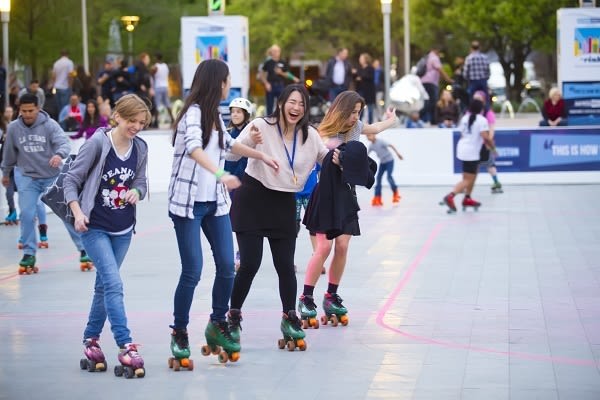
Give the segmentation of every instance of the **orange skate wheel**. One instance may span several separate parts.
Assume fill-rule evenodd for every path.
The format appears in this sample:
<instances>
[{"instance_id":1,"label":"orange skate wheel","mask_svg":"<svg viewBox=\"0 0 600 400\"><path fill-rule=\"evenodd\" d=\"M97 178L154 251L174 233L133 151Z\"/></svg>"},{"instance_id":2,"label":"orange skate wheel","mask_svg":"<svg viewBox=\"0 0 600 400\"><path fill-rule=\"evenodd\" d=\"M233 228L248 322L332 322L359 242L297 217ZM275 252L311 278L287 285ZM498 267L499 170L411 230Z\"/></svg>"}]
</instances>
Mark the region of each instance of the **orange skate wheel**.
<instances>
[{"instance_id":1,"label":"orange skate wheel","mask_svg":"<svg viewBox=\"0 0 600 400\"><path fill-rule=\"evenodd\" d=\"M184 359L179 360L181 367L188 368L189 366L189 361L191 361L187 358L182 358Z\"/></svg>"},{"instance_id":2,"label":"orange skate wheel","mask_svg":"<svg viewBox=\"0 0 600 400\"><path fill-rule=\"evenodd\" d=\"M318 329L319 327L319 321L315 318L311 318L309 321L310 326L315 329Z\"/></svg>"},{"instance_id":3,"label":"orange skate wheel","mask_svg":"<svg viewBox=\"0 0 600 400\"><path fill-rule=\"evenodd\" d=\"M22 275L26 273L26 268L22 267L19 267L18 271L19 275Z\"/></svg>"},{"instance_id":4,"label":"orange skate wheel","mask_svg":"<svg viewBox=\"0 0 600 400\"><path fill-rule=\"evenodd\" d=\"M283 339L279 339L278 341L278 345L279 349L284 349L286 345L285 340Z\"/></svg>"},{"instance_id":5,"label":"orange skate wheel","mask_svg":"<svg viewBox=\"0 0 600 400\"><path fill-rule=\"evenodd\" d=\"M343 326L347 326L349 322L349 319L347 315L344 315L340 317L340 321Z\"/></svg>"},{"instance_id":6,"label":"orange skate wheel","mask_svg":"<svg viewBox=\"0 0 600 400\"><path fill-rule=\"evenodd\" d=\"M297 345L300 351L305 351L307 349L307 345L305 341L303 339L299 339L297 342Z\"/></svg>"},{"instance_id":7,"label":"orange skate wheel","mask_svg":"<svg viewBox=\"0 0 600 400\"><path fill-rule=\"evenodd\" d=\"M209 356L211 354L211 350L210 346L207 345L203 345L201 348L201 354L204 356Z\"/></svg>"},{"instance_id":8,"label":"orange skate wheel","mask_svg":"<svg viewBox=\"0 0 600 400\"><path fill-rule=\"evenodd\" d=\"M229 360L232 362L237 362L240 358L240 353L238 352L234 352L229 356Z\"/></svg>"},{"instance_id":9,"label":"orange skate wheel","mask_svg":"<svg viewBox=\"0 0 600 400\"><path fill-rule=\"evenodd\" d=\"M224 364L225 363L227 362L229 358L227 352L225 351L221 351L218 356L218 358L219 362Z\"/></svg>"}]
</instances>

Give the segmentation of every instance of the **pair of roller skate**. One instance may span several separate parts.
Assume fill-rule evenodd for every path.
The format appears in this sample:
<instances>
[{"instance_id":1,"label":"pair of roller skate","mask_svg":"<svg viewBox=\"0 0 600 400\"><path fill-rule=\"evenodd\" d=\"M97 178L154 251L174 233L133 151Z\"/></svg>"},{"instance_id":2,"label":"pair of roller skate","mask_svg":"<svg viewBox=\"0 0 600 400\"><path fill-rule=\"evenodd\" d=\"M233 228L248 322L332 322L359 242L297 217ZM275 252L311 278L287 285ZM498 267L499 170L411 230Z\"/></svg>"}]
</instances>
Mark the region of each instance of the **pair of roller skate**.
<instances>
[{"instance_id":1,"label":"pair of roller skate","mask_svg":"<svg viewBox=\"0 0 600 400\"><path fill-rule=\"evenodd\" d=\"M322 325L332 324L332 326L337 327L340 323L344 326L348 325L349 321L347 314L347 308L342 304L343 300L337 293L325 293L323 300L323 305L324 315L321 316L320 321ZM319 329L319 320L315 317L317 317L316 305L313 296L307 295L302 295L299 300L298 307L298 311L300 314L302 326L305 329L311 327L315 329Z\"/></svg>"},{"instance_id":2,"label":"pair of roller skate","mask_svg":"<svg viewBox=\"0 0 600 400\"><path fill-rule=\"evenodd\" d=\"M142 378L145 376L144 360L138 352L136 344L131 343L121 347L117 357L119 364L114 367L114 374L119 377L123 376L128 379L135 377ZM92 372L105 372L108 367L106 359L100 346L97 338L89 338L84 340L84 354L86 358L80 359L80 368Z\"/></svg>"},{"instance_id":3,"label":"pair of roller skate","mask_svg":"<svg viewBox=\"0 0 600 400\"><path fill-rule=\"evenodd\" d=\"M41 224L38 226L39 236L39 241L37 245L39 249L45 249L49 248L47 232L48 226L45 224ZM19 249L23 249L24 245L23 238L19 237L17 245L18 250Z\"/></svg>"},{"instance_id":4,"label":"pair of roller skate","mask_svg":"<svg viewBox=\"0 0 600 400\"><path fill-rule=\"evenodd\" d=\"M33 273L38 273L39 269L36 265L36 259L35 255L25 254L19 263L19 267L18 271L19 275L29 275ZM47 224L40 224L38 227L40 237L40 241L38 243L38 248L42 249L43 248L48 249ZM22 237L19 237L17 247L19 249L23 249L24 247L23 241Z\"/></svg>"},{"instance_id":5,"label":"pair of roller skate","mask_svg":"<svg viewBox=\"0 0 600 400\"><path fill-rule=\"evenodd\" d=\"M18 271L19 275L27 274L28 275L39 272L39 269L36 265L36 256L28 254L25 254L19 263L19 267ZM93 262L83 249L80 254L80 267L81 271L91 271L93 268Z\"/></svg>"},{"instance_id":6,"label":"pair of roller skate","mask_svg":"<svg viewBox=\"0 0 600 400\"><path fill-rule=\"evenodd\" d=\"M455 194L451 193L446 195L439 204L443 206L444 205L448 206L447 214L453 214L457 212L457 208L454 200ZM464 196L462 203L462 210L465 211L468 207L473 208L476 212L482 203L476 201L469 196Z\"/></svg>"},{"instance_id":7,"label":"pair of roller skate","mask_svg":"<svg viewBox=\"0 0 600 400\"><path fill-rule=\"evenodd\" d=\"M382 195L375 195L372 200L371 205L374 206L383 206L383 202L381 196ZM401 197L397 189L393 191L392 202L394 204L396 204L400 202Z\"/></svg>"},{"instance_id":8,"label":"pair of roller skate","mask_svg":"<svg viewBox=\"0 0 600 400\"><path fill-rule=\"evenodd\" d=\"M222 321L209 321L205 330L206 345L202 346L201 350L201 354L205 356L213 355L217 355L220 363L233 362L237 362L240 357L239 331L235 337L230 330L228 321ZM187 329L179 329L171 326L172 330L170 347L173 356L168 359L168 366L175 371L185 368L191 372L194 368L194 364L190 357L191 353L188 336Z\"/></svg>"}]
</instances>

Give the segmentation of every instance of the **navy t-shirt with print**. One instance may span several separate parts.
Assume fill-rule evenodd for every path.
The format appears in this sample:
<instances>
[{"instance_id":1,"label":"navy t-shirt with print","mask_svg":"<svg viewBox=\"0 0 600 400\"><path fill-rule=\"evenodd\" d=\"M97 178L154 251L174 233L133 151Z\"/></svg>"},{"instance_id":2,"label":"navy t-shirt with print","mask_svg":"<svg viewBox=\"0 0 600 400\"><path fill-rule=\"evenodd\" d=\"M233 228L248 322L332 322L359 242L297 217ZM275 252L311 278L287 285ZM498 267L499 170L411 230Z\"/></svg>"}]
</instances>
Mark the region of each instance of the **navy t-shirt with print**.
<instances>
[{"instance_id":1,"label":"navy t-shirt with print","mask_svg":"<svg viewBox=\"0 0 600 400\"><path fill-rule=\"evenodd\" d=\"M110 232L120 232L126 230L134 224L135 215L135 211L133 206L124 200L125 195L130 189L135 178L137 162L137 152L134 145L129 156L126 160L121 160L112 148L109 152L105 161L99 188L95 201L95 205L91 213L89 227Z\"/></svg>"}]
</instances>

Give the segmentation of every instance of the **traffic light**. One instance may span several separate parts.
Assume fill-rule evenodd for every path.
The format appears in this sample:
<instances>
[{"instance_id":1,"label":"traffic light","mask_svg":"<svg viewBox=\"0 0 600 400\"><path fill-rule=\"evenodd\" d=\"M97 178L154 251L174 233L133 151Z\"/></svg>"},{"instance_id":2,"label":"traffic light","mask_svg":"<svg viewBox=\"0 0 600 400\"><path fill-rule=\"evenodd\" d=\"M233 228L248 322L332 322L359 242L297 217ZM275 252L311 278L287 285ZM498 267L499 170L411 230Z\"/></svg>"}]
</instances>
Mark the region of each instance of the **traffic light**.
<instances>
[{"instance_id":1,"label":"traffic light","mask_svg":"<svg viewBox=\"0 0 600 400\"><path fill-rule=\"evenodd\" d=\"M224 0L208 0L208 14L209 16L218 15L224 15L225 13L225 9L226 1Z\"/></svg>"}]
</instances>

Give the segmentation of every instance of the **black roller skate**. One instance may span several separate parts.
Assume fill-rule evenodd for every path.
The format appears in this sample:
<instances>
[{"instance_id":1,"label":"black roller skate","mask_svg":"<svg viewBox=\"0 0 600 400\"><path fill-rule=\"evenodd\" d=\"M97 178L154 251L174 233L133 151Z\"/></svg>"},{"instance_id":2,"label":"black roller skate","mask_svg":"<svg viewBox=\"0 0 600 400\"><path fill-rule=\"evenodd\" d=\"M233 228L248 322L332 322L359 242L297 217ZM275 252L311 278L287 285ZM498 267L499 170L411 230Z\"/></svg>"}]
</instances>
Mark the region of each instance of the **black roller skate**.
<instances>
[{"instance_id":1,"label":"black roller skate","mask_svg":"<svg viewBox=\"0 0 600 400\"><path fill-rule=\"evenodd\" d=\"M168 358L168 366L175 371L178 371L182 368L186 368L191 372L194 368L193 360L189 359L191 352L189 346L188 334L186 328L177 329L173 326L169 326L173 329L171 336L171 341L170 346L173 357Z\"/></svg>"},{"instance_id":2,"label":"black roller skate","mask_svg":"<svg viewBox=\"0 0 600 400\"><path fill-rule=\"evenodd\" d=\"M226 363L227 361L236 362L239 360L241 347L239 343L233 340L229 330L229 325L227 321L223 320L224 321L209 321L205 331L205 335L207 344L201 347L202 355L207 356L211 354L218 355L218 359L220 363Z\"/></svg>"},{"instance_id":3,"label":"black roller skate","mask_svg":"<svg viewBox=\"0 0 600 400\"><path fill-rule=\"evenodd\" d=\"M22 259L19 263L19 269L18 271L19 275L27 274L28 275L39 272L39 268L35 265L36 261L36 259L34 255L25 254Z\"/></svg>"},{"instance_id":4,"label":"black roller skate","mask_svg":"<svg viewBox=\"0 0 600 400\"><path fill-rule=\"evenodd\" d=\"M227 316L227 321L229 325L229 330L231 337L236 343L240 343L241 337L241 321L243 320L240 309L230 309Z\"/></svg>"},{"instance_id":5,"label":"black roller skate","mask_svg":"<svg viewBox=\"0 0 600 400\"><path fill-rule=\"evenodd\" d=\"M301 320L303 329L307 329L310 327L317 329L319 328L319 322L317 318L317 307L314 301L313 296L309 295L303 295L299 297L298 307L298 311L300 315Z\"/></svg>"},{"instance_id":6,"label":"black roller skate","mask_svg":"<svg viewBox=\"0 0 600 400\"><path fill-rule=\"evenodd\" d=\"M298 317L296 311L290 310L287 314L283 312L280 328L284 338L278 340L278 346L280 350L286 348L290 351L294 351L298 347L301 351L305 351L307 347L306 341L304 340L305 336L305 332L302 330L301 321Z\"/></svg>"},{"instance_id":7,"label":"black roller skate","mask_svg":"<svg viewBox=\"0 0 600 400\"><path fill-rule=\"evenodd\" d=\"M349 320L347 314L347 308L342 305L343 299L336 293L325 293L323 301L323 308L325 313L321 318L321 323L326 326L329 321L336 328L340 322L344 326L348 325Z\"/></svg>"},{"instance_id":8,"label":"black roller skate","mask_svg":"<svg viewBox=\"0 0 600 400\"><path fill-rule=\"evenodd\" d=\"M107 369L107 365L105 357L102 351L98 342L98 338L89 338L84 340L84 355L87 357L80 360L80 368L83 370L87 369L90 372L97 372L95 371L105 372Z\"/></svg>"},{"instance_id":9,"label":"black roller skate","mask_svg":"<svg viewBox=\"0 0 600 400\"><path fill-rule=\"evenodd\" d=\"M115 366L114 371L115 376L125 376L125 378L130 379L134 377L142 378L145 376L144 361L137 351L137 344L129 343L120 349L118 356L119 365Z\"/></svg>"},{"instance_id":10,"label":"black roller skate","mask_svg":"<svg viewBox=\"0 0 600 400\"><path fill-rule=\"evenodd\" d=\"M38 227L40 240L38 243L38 248L43 249L41 248L46 249L49 247L48 240L47 232L48 226L45 224L40 224Z\"/></svg>"}]
</instances>

